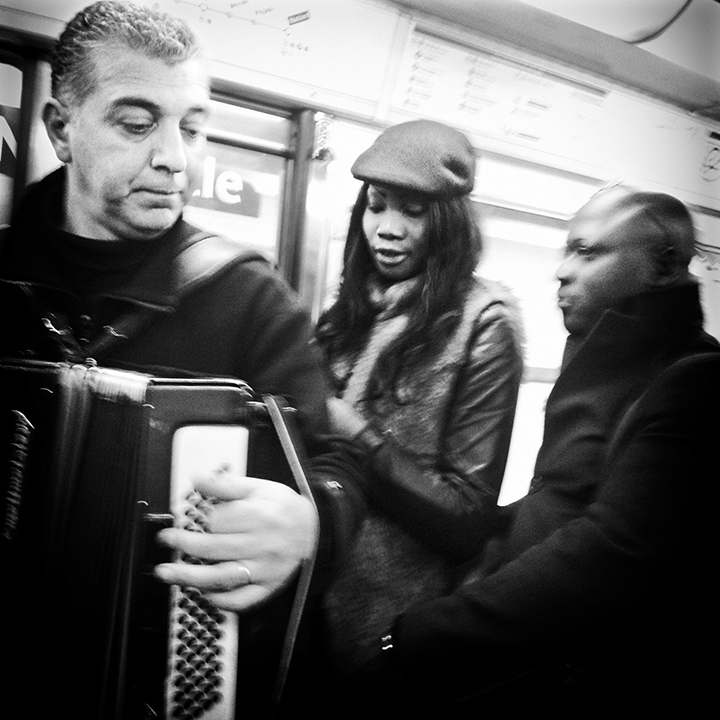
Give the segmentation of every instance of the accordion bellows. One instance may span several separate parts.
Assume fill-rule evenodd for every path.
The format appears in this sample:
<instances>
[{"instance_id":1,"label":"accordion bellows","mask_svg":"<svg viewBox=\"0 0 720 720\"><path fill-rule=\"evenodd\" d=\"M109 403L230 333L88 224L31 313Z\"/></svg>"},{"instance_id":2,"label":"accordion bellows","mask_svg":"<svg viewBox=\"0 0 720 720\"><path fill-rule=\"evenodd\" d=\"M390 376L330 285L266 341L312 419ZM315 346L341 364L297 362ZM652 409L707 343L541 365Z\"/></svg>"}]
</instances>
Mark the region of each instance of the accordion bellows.
<instances>
[{"instance_id":1,"label":"accordion bellows","mask_svg":"<svg viewBox=\"0 0 720 720\"><path fill-rule=\"evenodd\" d=\"M193 589L168 588L151 576L154 565L171 557L153 540L158 528L171 524L202 532L196 521L198 497L191 485L192 475L228 464L239 473L281 481L309 494L293 445L297 440L286 424L293 412L272 398L257 398L246 384L232 379L170 379L86 365L0 360L2 396L2 559L15 592L5 593L3 618L9 618L13 636L6 647L17 648L15 689L31 709L41 691L49 707L72 710L71 716L124 720L147 717L233 719L240 677L243 711L269 706L288 647L287 628L302 599L297 590L271 602L265 612L243 617L217 610Z\"/></svg>"}]
</instances>

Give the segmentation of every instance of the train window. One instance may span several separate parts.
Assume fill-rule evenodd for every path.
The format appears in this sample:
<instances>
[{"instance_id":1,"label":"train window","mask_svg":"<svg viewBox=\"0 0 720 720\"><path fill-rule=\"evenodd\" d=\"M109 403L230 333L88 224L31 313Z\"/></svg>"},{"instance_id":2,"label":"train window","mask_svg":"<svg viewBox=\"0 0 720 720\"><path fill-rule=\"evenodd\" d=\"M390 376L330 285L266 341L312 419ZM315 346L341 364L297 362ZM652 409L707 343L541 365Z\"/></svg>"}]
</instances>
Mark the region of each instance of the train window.
<instances>
[{"instance_id":1,"label":"train window","mask_svg":"<svg viewBox=\"0 0 720 720\"><path fill-rule=\"evenodd\" d=\"M276 258L282 189L286 171L284 159L258 152L210 142L204 162L201 186L194 193L184 213L187 220L198 227L221 234L257 248L272 258Z\"/></svg>"},{"instance_id":2,"label":"train window","mask_svg":"<svg viewBox=\"0 0 720 720\"><path fill-rule=\"evenodd\" d=\"M489 153L481 153L476 184L472 197L477 209L478 221L484 236L484 254L479 267L480 274L504 282L518 298L525 323L527 340L526 357L529 379L553 378L559 366L566 336L556 304L557 281L555 275L565 242L567 221L601 184L596 179Z\"/></svg>"},{"instance_id":3,"label":"train window","mask_svg":"<svg viewBox=\"0 0 720 720\"><path fill-rule=\"evenodd\" d=\"M525 354L526 370L519 394L514 429L498 504L504 505L521 497L527 492L533 472L534 459L542 439L544 407L560 365L566 334L556 302L557 282L555 275L565 242L567 221L598 187L598 180L506 157L481 154L475 190L472 195L484 241L484 253L478 269L482 276L501 281L512 290L519 302L526 336Z\"/></svg>"},{"instance_id":4,"label":"train window","mask_svg":"<svg viewBox=\"0 0 720 720\"><path fill-rule=\"evenodd\" d=\"M481 152L478 162L478 171L473 198L483 202L510 207L540 216L565 219L570 218L597 188L598 183L596 179L509 157Z\"/></svg>"},{"instance_id":5,"label":"train window","mask_svg":"<svg viewBox=\"0 0 720 720\"><path fill-rule=\"evenodd\" d=\"M29 135L29 148L27 160L27 183L37 181L51 172L61 164L57 157L47 134L42 118L42 109L46 100L50 97L51 79L51 70L50 65L47 61L38 60L33 66L33 74L32 81L34 85L28 116L31 124Z\"/></svg>"},{"instance_id":6,"label":"train window","mask_svg":"<svg viewBox=\"0 0 720 720\"><path fill-rule=\"evenodd\" d=\"M512 291L518 300L522 314L526 337L525 357L529 372L538 377L553 376L560 363L566 335L556 303L557 283L554 273L560 261L565 240L565 222L541 217L527 216L515 211L477 203L478 215L484 243L484 251L477 271L481 276L500 281Z\"/></svg>"},{"instance_id":7,"label":"train window","mask_svg":"<svg viewBox=\"0 0 720 720\"><path fill-rule=\"evenodd\" d=\"M720 248L718 244L720 237L720 214L695 210L694 219L698 233L697 252L691 268L694 274L700 279L702 289L701 298L705 315L705 329L720 340Z\"/></svg>"},{"instance_id":8,"label":"train window","mask_svg":"<svg viewBox=\"0 0 720 720\"><path fill-rule=\"evenodd\" d=\"M42 106L50 93L50 65L30 52L26 55L16 55L14 51L0 49L0 224L7 222L15 193L20 192L25 185L41 178L60 165L48 138L41 117Z\"/></svg>"},{"instance_id":9,"label":"train window","mask_svg":"<svg viewBox=\"0 0 720 720\"><path fill-rule=\"evenodd\" d=\"M260 250L273 260L277 259L283 192L286 180L292 122L288 117L214 100L210 126L208 132L208 148L204 163L201 185L195 192L185 212L188 221L204 229L219 233Z\"/></svg>"},{"instance_id":10,"label":"train window","mask_svg":"<svg viewBox=\"0 0 720 720\"><path fill-rule=\"evenodd\" d=\"M362 184L351 175L351 168L354 160L373 143L380 130L340 119L332 123L329 139L330 157L322 177L315 178L308 190L311 220L316 217L315 223L319 232L309 234L308 241L319 244L314 253L320 266L314 270L315 280L315 292L311 307L315 316L331 303L337 288L342 268L343 253L351 210Z\"/></svg>"},{"instance_id":11,"label":"train window","mask_svg":"<svg viewBox=\"0 0 720 720\"><path fill-rule=\"evenodd\" d=\"M261 144L269 148L272 143L278 152L287 151L290 143L292 129L291 124L287 116L274 114L253 108L241 106L228 102L215 100L212 104L211 129L211 137L219 137L221 133L229 133L231 137L238 141L256 145Z\"/></svg>"},{"instance_id":12,"label":"train window","mask_svg":"<svg viewBox=\"0 0 720 720\"><path fill-rule=\"evenodd\" d=\"M19 134L20 116L20 100L22 88L22 71L10 61L0 57L0 225L7 223L10 217L13 195L13 188L16 174L17 158L17 142Z\"/></svg>"},{"instance_id":13,"label":"train window","mask_svg":"<svg viewBox=\"0 0 720 720\"><path fill-rule=\"evenodd\" d=\"M518 300L525 332L525 375L520 390L507 466L499 499L501 505L514 501L526 493L532 476L535 453L541 442L544 407L560 364L566 335L556 303L557 284L555 274L565 239L565 221L526 213L510 209L477 202L478 221L483 234L484 250L478 270L482 276L500 281L510 288Z\"/></svg>"}]
</instances>

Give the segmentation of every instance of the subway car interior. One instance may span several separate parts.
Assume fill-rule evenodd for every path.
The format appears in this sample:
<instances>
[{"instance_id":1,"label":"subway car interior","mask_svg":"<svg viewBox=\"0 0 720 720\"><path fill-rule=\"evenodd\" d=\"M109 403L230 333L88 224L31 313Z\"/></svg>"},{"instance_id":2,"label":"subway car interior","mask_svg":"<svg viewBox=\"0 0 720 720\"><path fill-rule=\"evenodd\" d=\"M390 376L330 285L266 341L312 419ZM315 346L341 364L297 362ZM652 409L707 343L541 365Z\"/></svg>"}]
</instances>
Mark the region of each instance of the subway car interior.
<instances>
[{"instance_id":1,"label":"subway car interior","mask_svg":"<svg viewBox=\"0 0 720 720\"><path fill-rule=\"evenodd\" d=\"M214 108L202 181L185 213L192 223L250 245L270 256L316 318L332 297L338 280L349 213L360 184L350 173L351 162L387 127L409 119L430 118L452 125L469 136L479 159L472 200L485 244L478 274L504 282L519 299L526 330L525 372L501 504L525 493L541 432L543 404L558 372L565 334L557 307L555 269L562 254L568 219L598 187L617 180L676 195L691 208L698 232L698 252L693 268L702 283L707 329L720 339L720 43L720 2L713 0L224 0L150 0L151 4L187 19L202 38L211 67ZM49 94L49 55L54 37L86 0L0 0L0 225L8 222L14 201L26 185L58 165L40 120L40 109Z\"/></svg>"}]
</instances>

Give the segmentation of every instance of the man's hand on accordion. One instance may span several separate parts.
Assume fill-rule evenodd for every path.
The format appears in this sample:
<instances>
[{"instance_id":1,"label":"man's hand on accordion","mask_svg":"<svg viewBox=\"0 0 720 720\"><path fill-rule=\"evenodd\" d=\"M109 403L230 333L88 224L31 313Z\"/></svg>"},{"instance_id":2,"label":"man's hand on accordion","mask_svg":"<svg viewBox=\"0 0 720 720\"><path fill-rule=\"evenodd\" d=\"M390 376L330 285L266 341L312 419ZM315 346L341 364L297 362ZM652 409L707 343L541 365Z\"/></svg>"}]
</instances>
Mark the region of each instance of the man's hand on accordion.
<instances>
[{"instance_id":1,"label":"man's hand on accordion","mask_svg":"<svg viewBox=\"0 0 720 720\"><path fill-rule=\"evenodd\" d=\"M198 588L216 606L225 610L241 611L262 602L292 579L303 561L312 556L319 528L317 514L311 502L283 484L266 480L221 473L195 482L196 491L205 499L198 511L198 522L205 532L197 532L176 527L162 530L158 533L158 542L199 561L166 563L156 566L155 573L162 582Z\"/></svg>"}]
</instances>

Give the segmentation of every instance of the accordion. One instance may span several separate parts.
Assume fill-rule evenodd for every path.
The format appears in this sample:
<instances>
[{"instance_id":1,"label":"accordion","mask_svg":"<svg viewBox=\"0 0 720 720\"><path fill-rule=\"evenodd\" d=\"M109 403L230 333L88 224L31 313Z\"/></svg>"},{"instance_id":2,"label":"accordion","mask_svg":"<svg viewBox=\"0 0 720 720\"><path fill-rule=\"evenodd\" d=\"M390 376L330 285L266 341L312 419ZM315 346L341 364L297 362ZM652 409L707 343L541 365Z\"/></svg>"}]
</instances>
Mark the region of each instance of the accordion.
<instances>
[{"instance_id":1,"label":"accordion","mask_svg":"<svg viewBox=\"0 0 720 720\"><path fill-rule=\"evenodd\" d=\"M156 563L175 559L154 540L158 528L172 524L196 530L193 475L226 466L242 474L284 482L311 498L303 470L301 447L292 423L293 409L274 396L257 397L245 383L228 379L172 379L86 365L6 360L0 362L0 387L2 391L2 560L7 583L3 603L7 658L14 657L12 689L27 712L40 703L73 717L126 720L132 718L223 719L266 716L282 686L312 568L309 562L291 587L258 610L238 615L218 610L191 588L168 587L151 576Z\"/></svg>"}]
</instances>

